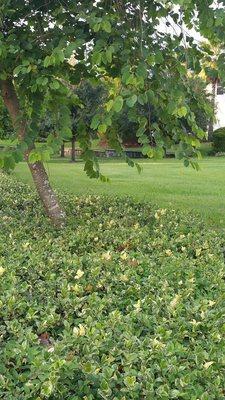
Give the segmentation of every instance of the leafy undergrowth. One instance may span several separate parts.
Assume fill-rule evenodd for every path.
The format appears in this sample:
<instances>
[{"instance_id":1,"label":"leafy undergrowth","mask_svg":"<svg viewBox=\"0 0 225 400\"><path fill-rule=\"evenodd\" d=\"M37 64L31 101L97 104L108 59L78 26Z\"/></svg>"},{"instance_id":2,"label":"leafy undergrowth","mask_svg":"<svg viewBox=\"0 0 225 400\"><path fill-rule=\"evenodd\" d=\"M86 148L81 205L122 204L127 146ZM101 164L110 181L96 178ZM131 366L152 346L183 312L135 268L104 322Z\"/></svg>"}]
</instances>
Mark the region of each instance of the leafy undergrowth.
<instances>
[{"instance_id":1,"label":"leafy undergrowth","mask_svg":"<svg viewBox=\"0 0 225 400\"><path fill-rule=\"evenodd\" d=\"M225 398L225 272L220 239L217 233L208 230L197 218L170 210L158 210L151 205L113 198L60 196L70 218L67 228L60 232L50 228L36 197L28 187L6 176L0 176L0 218L1 222L0 243L0 399L16 399L86 400L105 399L169 399L204 400Z\"/></svg>"}]
</instances>

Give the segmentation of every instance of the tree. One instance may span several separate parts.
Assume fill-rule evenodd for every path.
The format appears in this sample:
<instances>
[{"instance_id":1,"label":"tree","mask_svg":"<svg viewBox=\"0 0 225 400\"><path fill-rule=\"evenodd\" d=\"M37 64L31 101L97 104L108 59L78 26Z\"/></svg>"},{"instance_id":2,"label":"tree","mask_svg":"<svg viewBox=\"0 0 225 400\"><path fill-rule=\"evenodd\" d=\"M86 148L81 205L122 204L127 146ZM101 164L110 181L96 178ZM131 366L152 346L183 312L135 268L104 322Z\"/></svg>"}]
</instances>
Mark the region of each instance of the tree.
<instances>
[{"instance_id":1,"label":"tree","mask_svg":"<svg viewBox=\"0 0 225 400\"><path fill-rule=\"evenodd\" d=\"M71 110L72 124L71 152L71 161L75 163L75 143L77 139L77 127L81 121L86 124L85 125L90 127L92 119L98 111L100 113L107 97L107 89L106 84L104 80L100 80L95 84L87 80L83 80L76 88L72 87L74 94L78 96L82 105L72 106ZM94 139L96 136L96 132L89 128L89 132Z\"/></svg>"},{"instance_id":2,"label":"tree","mask_svg":"<svg viewBox=\"0 0 225 400\"><path fill-rule=\"evenodd\" d=\"M199 77L193 74L189 74L186 83L189 90L187 94L186 101L190 108L193 112L198 126L205 132L207 132L208 123L210 112L212 115L211 104L210 99L206 89L206 82ZM137 139L136 134L138 127L138 120L131 121L129 118L129 113L130 107L124 106L122 111L117 117L115 123L116 127L122 139L124 144L137 145ZM138 104L138 114L146 117L148 121L149 137L152 141L152 145L154 145L154 138L152 137L151 128L153 124L158 122L157 117L157 112L149 101L146 105ZM190 126L186 123L186 119L184 119L183 122L186 130L190 132L191 130Z\"/></svg>"},{"instance_id":3,"label":"tree","mask_svg":"<svg viewBox=\"0 0 225 400\"><path fill-rule=\"evenodd\" d=\"M187 4L182 0L176 1L176 10L170 1L143 0L125 1L87 1L77 2L70 0L46 2L39 0L28 2L21 0L2 0L0 7L0 84L2 97L10 115L19 143L8 158L1 157L1 165L7 168L13 168L14 164L25 157L31 172L36 187L48 215L57 227L65 223L65 215L50 184L43 163L57 147L61 145L63 140L71 136L71 125L70 106L82 104L69 85L78 85L83 79L98 82L109 77L108 99L99 112L94 115L90 124L91 129L105 134L112 146L122 153L121 141L117 132L111 128L114 116L122 111L124 103L130 108L129 119L138 122L137 136L144 153L150 156L163 156L164 147L179 142L180 146L179 157L184 159L185 166L189 163L189 155L197 156L199 141L205 134L197 125L194 114L186 100L188 93L186 82L187 66L183 57L189 53L182 43L182 35L172 35L158 30L159 19L168 19L175 24L185 23L190 28L195 25L206 36L217 34L218 22L214 32L216 10L211 7L213 2L191 1ZM98 161L91 150L91 135L87 121L83 118L78 123L76 131L82 149L85 162L85 170L89 177L104 179L99 169ZM138 104L146 105L149 101L155 109L157 122L152 124L151 131L154 136L155 147L151 147L151 141L148 134L148 119L138 113ZM35 141L40 134L40 123L49 114L54 122L54 133L50 133L45 144L40 149L35 147ZM191 42L192 69L197 70L201 55L196 45ZM219 9L220 21L224 22L224 11ZM186 130L183 122L184 118L192 132ZM133 166L134 162L126 158L129 165ZM72 55L75 62L69 63ZM191 164L196 167L194 161L190 160Z\"/></svg>"},{"instance_id":4,"label":"tree","mask_svg":"<svg viewBox=\"0 0 225 400\"><path fill-rule=\"evenodd\" d=\"M203 42L201 46L204 55L202 61L202 68L201 75L207 82L211 84L211 100L212 108L213 112L211 118L209 119L208 130L208 136L211 140L213 133L213 128L215 119L216 111L216 97L219 80L218 61L219 57L222 52L222 47L218 43L208 42Z\"/></svg>"},{"instance_id":5,"label":"tree","mask_svg":"<svg viewBox=\"0 0 225 400\"><path fill-rule=\"evenodd\" d=\"M13 130L13 129L8 113L6 108L1 98L0 99L0 139L7 139L12 136Z\"/></svg>"}]
</instances>

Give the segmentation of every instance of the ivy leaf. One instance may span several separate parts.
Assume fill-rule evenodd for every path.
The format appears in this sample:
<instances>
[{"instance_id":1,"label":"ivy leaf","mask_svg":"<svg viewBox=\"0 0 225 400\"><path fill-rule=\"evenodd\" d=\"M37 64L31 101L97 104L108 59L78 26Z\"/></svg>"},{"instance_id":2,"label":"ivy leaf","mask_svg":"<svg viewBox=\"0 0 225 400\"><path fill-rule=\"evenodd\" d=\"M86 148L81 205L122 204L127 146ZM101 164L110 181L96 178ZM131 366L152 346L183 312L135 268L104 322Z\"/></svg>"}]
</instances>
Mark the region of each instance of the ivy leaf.
<instances>
[{"instance_id":1,"label":"ivy leaf","mask_svg":"<svg viewBox=\"0 0 225 400\"><path fill-rule=\"evenodd\" d=\"M132 376L128 376L124 378L124 382L126 386L130 388L134 387L134 386L136 382L136 377Z\"/></svg>"}]
</instances>

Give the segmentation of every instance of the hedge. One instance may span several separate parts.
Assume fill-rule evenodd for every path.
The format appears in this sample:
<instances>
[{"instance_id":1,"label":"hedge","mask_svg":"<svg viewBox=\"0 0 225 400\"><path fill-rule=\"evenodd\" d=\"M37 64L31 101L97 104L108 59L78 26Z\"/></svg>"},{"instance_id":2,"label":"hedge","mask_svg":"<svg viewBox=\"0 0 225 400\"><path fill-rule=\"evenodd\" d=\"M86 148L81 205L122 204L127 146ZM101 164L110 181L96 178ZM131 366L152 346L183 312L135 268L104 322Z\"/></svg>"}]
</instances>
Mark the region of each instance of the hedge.
<instances>
[{"instance_id":1,"label":"hedge","mask_svg":"<svg viewBox=\"0 0 225 400\"><path fill-rule=\"evenodd\" d=\"M213 143L213 148L215 152L225 152L225 127L217 129L213 133L212 139Z\"/></svg>"},{"instance_id":2,"label":"hedge","mask_svg":"<svg viewBox=\"0 0 225 400\"><path fill-rule=\"evenodd\" d=\"M26 186L10 177L1 175L0 180L0 222L0 399L16 399L85 400L108 399L118 400L135 399L180 399L193 400L224 399L225 395L225 297L225 275L223 255L221 251L222 240L219 234L210 230L196 217L169 209L159 209L149 204L135 203L130 199L91 197L77 197L61 194L60 198L68 213L68 227L61 231L56 231L50 226L34 193Z\"/></svg>"}]
</instances>

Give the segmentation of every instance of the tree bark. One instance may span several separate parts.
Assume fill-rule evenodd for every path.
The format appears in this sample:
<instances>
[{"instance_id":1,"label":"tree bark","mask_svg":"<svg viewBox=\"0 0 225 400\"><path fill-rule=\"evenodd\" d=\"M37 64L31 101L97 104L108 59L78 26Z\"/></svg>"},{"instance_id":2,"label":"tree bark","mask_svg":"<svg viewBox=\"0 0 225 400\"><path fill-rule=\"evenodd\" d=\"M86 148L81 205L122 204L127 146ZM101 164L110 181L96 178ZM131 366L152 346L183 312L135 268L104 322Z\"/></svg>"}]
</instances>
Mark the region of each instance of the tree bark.
<instances>
[{"instance_id":1,"label":"tree bark","mask_svg":"<svg viewBox=\"0 0 225 400\"><path fill-rule=\"evenodd\" d=\"M41 199L47 214L53 223L57 227L63 227L65 223L65 213L61 208L59 204L58 200L50 184L48 176L44 167L43 162L38 161L34 163L28 163L29 168L35 185L38 193Z\"/></svg>"},{"instance_id":2,"label":"tree bark","mask_svg":"<svg viewBox=\"0 0 225 400\"><path fill-rule=\"evenodd\" d=\"M34 146L33 144L25 153L24 156L27 162L32 175L33 180L38 193L43 204L46 212L55 227L62 227L65 223L65 213L61 208L59 204L58 200L50 184L49 179L44 167L43 163L39 161L34 163L29 163L29 155ZM21 111L18 98L15 90L14 85L12 80L5 80L0 82L0 86L4 103L8 111L18 138L20 142L24 141L26 134L26 122Z\"/></svg>"},{"instance_id":3,"label":"tree bark","mask_svg":"<svg viewBox=\"0 0 225 400\"><path fill-rule=\"evenodd\" d=\"M75 152L75 141L76 137L75 139L75 134L73 134L71 142L71 161L74 162L76 161Z\"/></svg>"},{"instance_id":4,"label":"tree bark","mask_svg":"<svg viewBox=\"0 0 225 400\"><path fill-rule=\"evenodd\" d=\"M212 95L211 95L213 111L213 115L209 122L208 131L208 139L211 140L213 135L214 127L214 122L216 110L216 100L217 84L217 80L213 80L212 83Z\"/></svg>"},{"instance_id":5,"label":"tree bark","mask_svg":"<svg viewBox=\"0 0 225 400\"><path fill-rule=\"evenodd\" d=\"M63 144L61 146L60 153L60 157L64 158L65 156L65 145L63 141Z\"/></svg>"}]
</instances>

